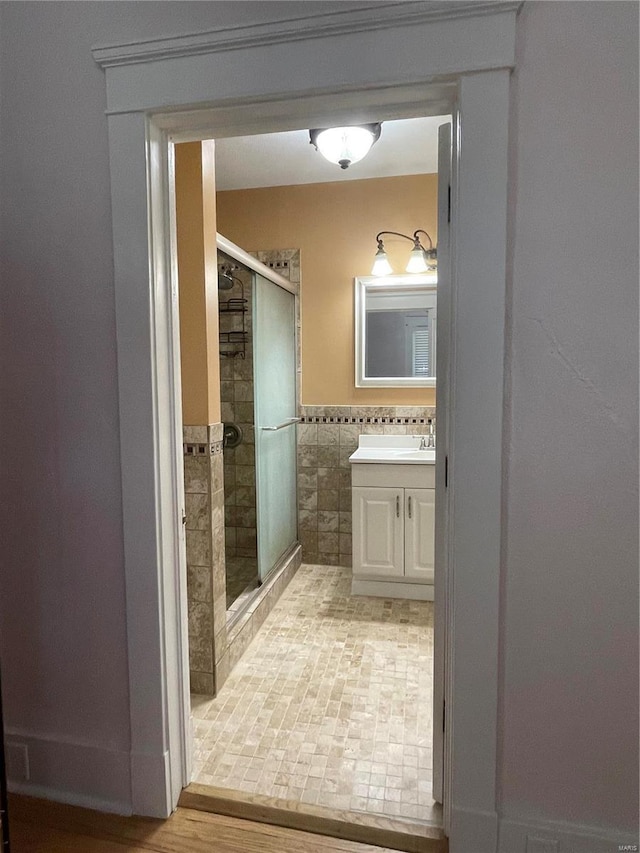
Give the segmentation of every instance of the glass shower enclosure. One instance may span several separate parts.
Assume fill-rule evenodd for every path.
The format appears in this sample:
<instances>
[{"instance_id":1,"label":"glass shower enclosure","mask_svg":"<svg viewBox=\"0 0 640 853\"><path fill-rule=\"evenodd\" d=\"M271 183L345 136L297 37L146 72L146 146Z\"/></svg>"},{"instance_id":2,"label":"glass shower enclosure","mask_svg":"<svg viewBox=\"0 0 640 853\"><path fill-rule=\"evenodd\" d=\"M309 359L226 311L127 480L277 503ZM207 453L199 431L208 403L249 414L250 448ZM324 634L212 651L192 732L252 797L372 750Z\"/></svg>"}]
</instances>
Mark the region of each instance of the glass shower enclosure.
<instances>
[{"instance_id":1,"label":"glass shower enclosure","mask_svg":"<svg viewBox=\"0 0 640 853\"><path fill-rule=\"evenodd\" d=\"M219 235L218 246L221 394L225 441L224 452L227 607L231 616L241 612L267 577L278 568L297 542L297 475L296 470L297 376L296 301L294 286Z\"/></svg>"},{"instance_id":2,"label":"glass shower enclosure","mask_svg":"<svg viewBox=\"0 0 640 853\"><path fill-rule=\"evenodd\" d=\"M253 351L255 402L255 448L256 458L258 571L261 581L265 578L297 539L296 438L296 382L295 295L256 273L254 281L254 344Z\"/></svg>"}]
</instances>

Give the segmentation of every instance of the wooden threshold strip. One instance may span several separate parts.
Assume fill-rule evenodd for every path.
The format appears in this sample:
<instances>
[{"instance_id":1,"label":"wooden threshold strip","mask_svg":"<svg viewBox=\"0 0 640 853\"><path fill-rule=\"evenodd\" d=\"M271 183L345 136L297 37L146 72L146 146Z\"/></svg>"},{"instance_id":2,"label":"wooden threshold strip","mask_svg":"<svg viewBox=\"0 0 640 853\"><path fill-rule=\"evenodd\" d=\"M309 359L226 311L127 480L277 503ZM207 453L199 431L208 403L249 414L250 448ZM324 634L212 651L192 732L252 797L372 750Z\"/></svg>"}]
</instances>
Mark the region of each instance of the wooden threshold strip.
<instances>
[{"instance_id":1,"label":"wooden threshold strip","mask_svg":"<svg viewBox=\"0 0 640 853\"><path fill-rule=\"evenodd\" d=\"M180 807L233 817L345 840L413 853L448 853L448 843L441 828L431 823L401 818L392 818L365 813L339 811L308 804L193 783L182 791L179 802Z\"/></svg>"}]
</instances>

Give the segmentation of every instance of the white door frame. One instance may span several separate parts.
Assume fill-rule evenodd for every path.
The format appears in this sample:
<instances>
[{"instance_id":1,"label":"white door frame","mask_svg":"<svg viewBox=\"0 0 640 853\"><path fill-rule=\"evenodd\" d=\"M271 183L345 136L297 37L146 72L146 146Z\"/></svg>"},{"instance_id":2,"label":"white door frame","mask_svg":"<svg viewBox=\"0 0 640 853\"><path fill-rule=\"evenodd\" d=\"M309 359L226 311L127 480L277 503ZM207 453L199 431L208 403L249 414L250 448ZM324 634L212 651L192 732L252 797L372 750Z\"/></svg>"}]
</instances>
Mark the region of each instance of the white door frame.
<instances>
[{"instance_id":1,"label":"white door frame","mask_svg":"<svg viewBox=\"0 0 640 853\"><path fill-rule=\"evenodd\" d=\"M514 60L516 3L377 3L364 11L310 14L301 19L94 49L95 59L106 71L112 197L130 690L132 809L139 814L168 815L187 781L185 587L179 571L183 544L180 537L182 440L177 400L177 279L171 261L170 141L300 127L308 119L337 120L347 113L353 121L450 112L452 92L462 132L452 222L456 238L452 262L454 374L452 378L450 456L450 610L447 693L449 786L445 794L445 819L452 850L495 850L497 842L498 634L502 482L502 423L506 258L508 89Z\"/></svg>"},{"instance_id":2,"label":"white door frame","mask_svg":"<svg viewBox=\"0 0 640 853\"><path fill-rule=\"evenodd\" d=\"M438 569L434 576L433 645L434 653L433 676L433 772L432 783L434 799L444 803L443 791L451 789L450 775L450 733L445 731L445 706L447 698L447 643L449 639L448 625L453 620L448 608L454 598L448 585L451 575L449 568L449 525L451 492L448 487L448 463L451 439L449 415L450 411L449 392L451 381L452 343L452 296L451 263L452 254L451 193L458 183L452 167L457 149L457 122L454 114L453 121L440 126L438 132L438 319L436 361L437 376L436 395L437 430L437 452L435 476L435 507L434 562ZM449 735L449 742L445 748L445 735Z\"/></svg>"}]
</instances>

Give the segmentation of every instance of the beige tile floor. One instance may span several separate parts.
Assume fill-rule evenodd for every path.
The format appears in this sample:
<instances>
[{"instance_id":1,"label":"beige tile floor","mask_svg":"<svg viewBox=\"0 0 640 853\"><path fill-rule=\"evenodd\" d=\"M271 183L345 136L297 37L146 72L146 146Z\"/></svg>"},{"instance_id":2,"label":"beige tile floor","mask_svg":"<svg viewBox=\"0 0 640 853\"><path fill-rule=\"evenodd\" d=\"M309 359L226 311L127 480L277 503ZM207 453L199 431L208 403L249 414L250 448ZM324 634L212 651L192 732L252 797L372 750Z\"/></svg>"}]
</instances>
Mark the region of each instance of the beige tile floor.
<instances>
[{"instance_id":1,"label":"beige tile floor","mask_svg":"<svg viewBox=\"0 0 640 853\"><path fill-rule=\"evenodd\" d=\"M350 595L351 569L303 564L215 700L192 697L195 750L193 781L249 793L262 794L335 809L422 820L433 820L432 783L432 715L433 603Z\"/></svg>"}]
</instances>

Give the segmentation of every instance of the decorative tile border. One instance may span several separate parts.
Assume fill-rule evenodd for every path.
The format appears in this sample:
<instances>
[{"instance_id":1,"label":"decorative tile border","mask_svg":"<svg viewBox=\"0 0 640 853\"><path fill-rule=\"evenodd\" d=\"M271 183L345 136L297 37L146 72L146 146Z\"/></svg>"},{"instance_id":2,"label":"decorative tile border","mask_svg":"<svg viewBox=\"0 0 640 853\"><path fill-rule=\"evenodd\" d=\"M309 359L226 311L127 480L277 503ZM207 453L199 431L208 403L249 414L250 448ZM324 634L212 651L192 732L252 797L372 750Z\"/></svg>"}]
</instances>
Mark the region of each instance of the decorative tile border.
<instances>
[{"instance_id":1,"label":"decorative tile border","mask_svg":"<svg viewBox=\"0 0 640 853\"><path fill-rule=\"evenodd\" d=\"M210 444L201 444L183 443L183 452L185 456L211 456L223 453L223 442L217 442Z\"/></svg>"},{"instance_id":2,"label":"decorative tile border","mask_svg":"<svg viewBox=\"0 0 640 853\"><path fill-rule=\"evenodd\" d=\"M258 260L281 275L293 284L300 284L300 249L287 249L260 250L253 253Z\"/></svg>"},{"instance_id":3,"label":"decorative tile border","mask_svg":"<svg viewBox=\"0 0 640 853\"><path fill-rule=\"evenodd\" d=\"M316 424L324 423L347 424L359 424L418 425L424 425L435 424L435 417L387 417L365 416L330 416L308 415L301 415L301 423Z\"/></svg>"},{"instance_id":4,"label":"decorative tile border","mask_svg":"<svg viewBox=\"0 0 640 853\"><path fill-rule=\"evenodd\" d=\"M334 422L341 422L337 419L350 419L343 422L359 422L363 421L370 422L372 418L391 420L404 423L414 421L423 422L430 419L435 421L436 411L435 406L328 406L302 405L298 409L300 416L308 418L333 419Z\"/></svg>"}]
</instances>

